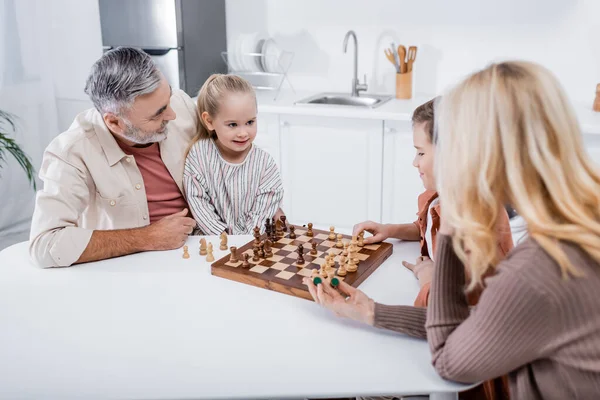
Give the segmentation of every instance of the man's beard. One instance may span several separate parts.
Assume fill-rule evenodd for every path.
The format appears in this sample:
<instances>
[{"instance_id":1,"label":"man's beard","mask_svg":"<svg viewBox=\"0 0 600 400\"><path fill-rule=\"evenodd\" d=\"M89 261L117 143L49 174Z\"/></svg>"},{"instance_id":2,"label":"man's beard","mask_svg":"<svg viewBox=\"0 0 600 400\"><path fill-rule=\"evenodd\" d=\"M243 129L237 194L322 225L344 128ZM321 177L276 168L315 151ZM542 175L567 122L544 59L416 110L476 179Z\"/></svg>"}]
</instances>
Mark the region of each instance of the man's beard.
<instances>
[{"instance_id":1,"label":"man's beard","mask_svg":"<svg viewBox=\"0 0 600 400\"><path fill-rule=\"evenodd\" d=\"M136 144L143 145L162 141L162 140L166 139L168 131L167 128L167 123L169 122L164 122L161 130L153 132L147 132L143 130L132 125L129 121L125 119L124 122L127 128L127 130L122 133L122 136L128 140Z\"/></svg>"}]
</instances>

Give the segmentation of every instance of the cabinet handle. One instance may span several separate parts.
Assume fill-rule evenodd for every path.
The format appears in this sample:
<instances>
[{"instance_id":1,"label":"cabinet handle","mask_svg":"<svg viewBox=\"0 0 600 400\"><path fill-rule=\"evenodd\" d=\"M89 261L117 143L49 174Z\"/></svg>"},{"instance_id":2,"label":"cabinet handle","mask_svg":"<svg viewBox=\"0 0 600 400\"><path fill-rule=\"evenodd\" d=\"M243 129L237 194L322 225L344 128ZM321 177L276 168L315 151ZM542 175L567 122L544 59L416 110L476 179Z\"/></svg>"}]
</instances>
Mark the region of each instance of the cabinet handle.
<instances>
[{"instance_id":1,"label":"cabinet handle","mask_svg":"<svg viewBox=\"0 0 600 400\"><path fill-rule=\"evenodd\" d=\"M393 133L397 132L395 128L385 127L384 129L384 133L390 134L388 133Z\"/></svg>"},{"instance_id":2,"label":"cabinet handle","mask_svg":"<svg viewBox=\"0 0 600 400\"><path fill-rule=\"evenodd\" d=\"M280 124L280 125L282 128L286 128L289 127L289 122L285 121L282 121Z\"/></svg>"}]
</instances>

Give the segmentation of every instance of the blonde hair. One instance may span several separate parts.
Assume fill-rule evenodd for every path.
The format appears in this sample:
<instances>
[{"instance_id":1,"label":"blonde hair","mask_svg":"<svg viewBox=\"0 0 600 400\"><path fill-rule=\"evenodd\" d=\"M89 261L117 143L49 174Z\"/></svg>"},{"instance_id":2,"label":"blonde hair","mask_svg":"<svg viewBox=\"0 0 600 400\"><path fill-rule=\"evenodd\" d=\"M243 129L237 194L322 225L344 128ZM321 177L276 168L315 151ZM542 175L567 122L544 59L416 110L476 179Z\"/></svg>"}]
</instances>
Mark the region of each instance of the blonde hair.
<instances>
[{"instance_id":1,"label":"blonde hair","mask_svg":"<svg viewBox=\"0 0 600 400\"><path fill-rule=\"evenodd\" d=\"M436 171L444 219L454 228L453 246L457 254L470 271L471 276L470 291L481 283L482 275L497 263L497 237L496 228L503 204L507 202L514 206L525 221L530 235L559 265L564 278L580 275L576 267L570 263L564 251L557 245L560 240L574 243L596 260L600 261L600 174L584 150L582 137L576 116L556 78L545 68L529 62L504 62L492 65L470 76L444 96L436 112L436 127L440 132L436 157Z\"/></svg>"},{"instance_id":2,"label":"blonde hair","mask_svg":"<svg viewBox=\"0 0 600 400\"><path fill-rule=\"evenodd\" d=\"M199 91L197 102L197 109L199 121L197 134L192 144L199 140L203 139L216 138L215 132L208 129L202 117L203 112L207 112L212 118L218 114L220 105L224 95L231 93L250 93L255 96L254 90L250 83L240 76L229 74L213 74L208 78Z\"/></svg>"}]
</instances>

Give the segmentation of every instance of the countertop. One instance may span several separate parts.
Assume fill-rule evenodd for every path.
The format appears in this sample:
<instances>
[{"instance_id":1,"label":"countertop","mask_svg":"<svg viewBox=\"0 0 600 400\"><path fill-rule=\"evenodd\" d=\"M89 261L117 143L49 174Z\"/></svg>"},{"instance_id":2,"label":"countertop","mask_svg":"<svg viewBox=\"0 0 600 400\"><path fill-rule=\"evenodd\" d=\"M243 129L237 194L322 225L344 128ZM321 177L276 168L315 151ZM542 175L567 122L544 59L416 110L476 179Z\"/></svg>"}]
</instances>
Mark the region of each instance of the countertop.
<instances>
[{"instance_id":1,"label":"countertop","mask_svg":"<svg viewBox=\"0 0 600 400\"><path fill-rule=\"evenodd\" d=\"M258 111L262 113L332 117L370 119L393 121L410 121L414 109L430 99L430 97L418 97L408 100L400 100L393 98L375 109L348 106L298 105L293 104L297 101L316 94L315 92L294 92L286 90L282 90L275 100L275 92L267 91L257 91ZM592 98L589 105L573 103L583 134L589 134L600 135L600 112L594 112L591 107Z\"/></svg>"}]
</instances>

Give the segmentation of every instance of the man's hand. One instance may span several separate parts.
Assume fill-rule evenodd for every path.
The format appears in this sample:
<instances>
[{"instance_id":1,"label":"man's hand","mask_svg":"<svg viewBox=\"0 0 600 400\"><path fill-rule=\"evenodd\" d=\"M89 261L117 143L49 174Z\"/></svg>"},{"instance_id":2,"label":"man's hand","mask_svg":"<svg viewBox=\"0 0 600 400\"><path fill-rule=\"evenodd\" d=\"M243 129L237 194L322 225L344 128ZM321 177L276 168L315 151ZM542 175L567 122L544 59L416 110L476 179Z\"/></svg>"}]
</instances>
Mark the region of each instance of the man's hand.
<instances>
[{"instance_id":1,"label":"man's hand","mask_svg":"<svg viewBox=\"0 0 600 400\"><path fill-rule=\"evenodd\" d=\"M196 221L192 218L188 217L188 210L185 209L181 211L165 217L145 228L148 235L148 246L147 250L168 250L181 247L186 242L187 238L196 226Z\"/></svg>"},{"instance_id":2,"label":"man's hand","mask_svg":"<svg viewBox=\"0 0 600 400\"><path fill-rule=\"evenodd\" d=\"M434 263L428 256L422 256L417 259L416 264L412 264L405 261L402 262L403 266L404 266L413 272L419 283L419 286L422 287L426 284L431 282L433 274Z\"/></svg>"}]
</instances>

